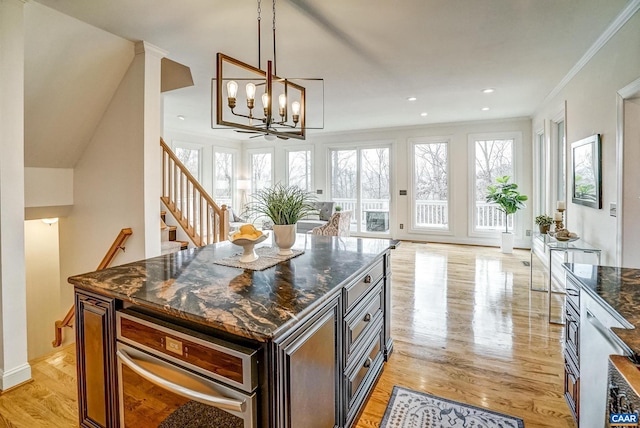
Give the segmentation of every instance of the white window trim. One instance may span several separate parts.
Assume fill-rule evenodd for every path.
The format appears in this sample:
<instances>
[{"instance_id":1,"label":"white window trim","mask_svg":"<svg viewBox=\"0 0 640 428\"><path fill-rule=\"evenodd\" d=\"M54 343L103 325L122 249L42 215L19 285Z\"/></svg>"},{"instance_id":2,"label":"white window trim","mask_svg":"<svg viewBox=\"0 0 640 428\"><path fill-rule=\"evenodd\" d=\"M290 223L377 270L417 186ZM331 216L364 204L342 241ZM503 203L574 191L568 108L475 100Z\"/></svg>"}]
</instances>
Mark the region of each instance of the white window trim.
<instances>
[{"instance_id":1,"label":"white window trim","mask_svg":"<svg viewBox=\"0 0 640 428\"><path fill-rule=\"evenodd\" d=\"M392 235L394 228L393 228L396 211L394 204L395 185L394 178L394 160L395 156L394 149L394 140L378 140L376 141L365 141L333 144L326 146L326 168L327 200L333 200L332 188L331 165L331 152L335 150L355 150L358 152L357 159L357 168L358 172L357 183L357 200L361 200L361 190L360 159L359 152L361 149L384 148L389 148L389 185L390 189L389 208L389 230L385 233L381 233L362 231L357 231L351 234L355 236L388 238Z\"/></svg>"},{"instance_id":2,"label":"white window trim","mask_svg":"<svg viewBox=\"0 0 640 428\"><path fill-rule=\"evenodd\" d=\"M232 207L236 207L240 205L240 198L237 194L236 183L239 176L239 164L240 150L224 146L212 146L211 159L212 170L211 177L211 185L212 193L215 194L216 186L216 177L217 173L216 169L215 158L216 153L225 153L233 155L233 163L232 167L234 172L234 177L232 177L231 183Z\"/></svg>"},{"instance_id":3,"label":"white window trim","mask_svg":"<svg viewBox=\"0 0 640 428\"><path fill-rule=\"evenodd\" d=\"M253 175L252 158L254 154L271 154L271 182L273 186L275 183L275 153L274 148L253 148L251 149L247 149L247 166L246 171L248 171L248 179L252 180ZM255 190L251 187L250 192L252 192Z\"/></svg>"},{"instance_id":4,"label":"white window trim","mask_svg":"<svg viewBox=\"0 0 640 428\"><path fill-rule=\"evenodd\" d=\"M409 156L408 164L410 169L407 209L409 213L410 224L409 227L409 232L413 234L451 236L455 235L455 228L452 220L451 199L451 181L453 176L451 173L451 136L430 136L428 137L412 137L407 140L409 144L408 156ZM413 205L416 201L415 188L415 145L420 144L428 144L430 143L446 143L447 147L447 181L448 185L447 202L449 208L447 221L448 225L446 229L431 227L417 227L416 222L415 213Z\"/></svg>"},{"instance_id":5,"label":"white window trim","mask_svg":"<svg viewBox=\"0 0 640 428\"><path fill-rule=\"evenodd\" d=\"M494 230L486 231L475 230L475 163L476 159L475 144L477 140L513 139L512 155L513 169L513 173L510 181L519 184L524 181L521 175L523 159L522 158L524 150L522 149L523 139L522 132L518 131L509 131L505 132L496 132L468 134L468 191L469 193L467 201L468 205L468 236L479 238L495 237L498 231ZM524 237L524 230L525 228L521 219L522 213L521 209L515 214L514 221L514 228L512 231L515 239L520 239Z\"/></svg>"},{"instance_id":6,"label":"white window trim","mask_svg":"<svg viewBox=\"0 0 640 428\"><path fill-rule=\"evenodd\" d=\"M172 140L171 144L171 148L175 155L176 149L180 148L190 150L198 150L198 177L195 177L198 182L202 184L203 170L203 165L204 145L196 143L191 143L178 140Z\"/></svg>"},{"instance_id":7,"label":"white window trim","mask_svg":"<svg viewBox=\"0 0 640 428\"><path fill-rule=\"evenodd\" d=\"M289 185L289 154L293 152L307 151L310 152L310 166L309 175L310 173L309 182L310 192L312 192L315 187L314 178L314 167L315 163L314 154L314 145L299 145L301 146L289 147L285 147L285 162L286 166L285 173L285 182Z\"/></svg>"}]
</instances>

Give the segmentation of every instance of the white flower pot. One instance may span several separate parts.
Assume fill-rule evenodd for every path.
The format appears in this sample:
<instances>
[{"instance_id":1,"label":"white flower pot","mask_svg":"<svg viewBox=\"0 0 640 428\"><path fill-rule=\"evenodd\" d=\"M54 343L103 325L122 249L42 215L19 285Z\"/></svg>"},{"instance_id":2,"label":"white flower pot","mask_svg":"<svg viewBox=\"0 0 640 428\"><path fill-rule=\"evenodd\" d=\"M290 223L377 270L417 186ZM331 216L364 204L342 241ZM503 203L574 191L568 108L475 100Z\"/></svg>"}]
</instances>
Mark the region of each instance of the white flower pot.
<instances>
[{"instance_id":1,"label":"white flower pot","mask_svg":"<svg viewBox=\"0 0 640 428\"><path fill-rule=\"evenodd\" d=\"M509 232L503 232L501 238L501 252L504 253L509 254L513 253L513 247L514 237L513 233Z\"/></svg>"},{"instance_id":2,"label":"white flower pot","mask_svg":"<svg viewBox=\"0 0 640 428\"><path fill-rule=\"evenodd\" d=\"M291 225L274 225L273 228L274 239L276 244L279 249L278 255L287 256L293 254L291 247L295 244L296 236L297 224Z\"/></svg>"}]
</instances>

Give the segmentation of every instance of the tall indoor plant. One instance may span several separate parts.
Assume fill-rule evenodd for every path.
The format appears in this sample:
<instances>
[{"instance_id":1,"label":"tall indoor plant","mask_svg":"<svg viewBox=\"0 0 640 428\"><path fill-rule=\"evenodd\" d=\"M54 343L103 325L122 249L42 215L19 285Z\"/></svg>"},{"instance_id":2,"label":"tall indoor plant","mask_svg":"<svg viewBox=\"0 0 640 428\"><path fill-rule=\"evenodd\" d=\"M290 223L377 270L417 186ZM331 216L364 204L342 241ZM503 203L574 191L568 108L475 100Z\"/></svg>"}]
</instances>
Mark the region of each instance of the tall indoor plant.
<instances>
[{"instance_id":1,"label":"tall indoor plant","mask_svg":"<svg viewBox=\"0 0 640 428\"><path fill-rule=\"evenodd\" d=\"M490 203L495 203L500 211L504 213L505 231L502 235L501 250L504 253L511 253L513 250L513 234L510 233L508 227L508 216L517 212L518 210L527 207L524 203L528 198L526 195L521 194L518 190L518 185L514 183L509 183L510 176L496 177L496 184L489 185L487 189L488 193L485 200Z\"/></svg>"},{"instance_id":2,"label":"tall indoor plant","mask_svg":"<svg viewBox=\"0 0 640 428\"><path fill-rule=\"evenodd\" d=\"M273 231L276 244L279 248L279 255L292 255L291 248L295 242L296 232L296 222L309 214L318 213L313 203L316 200L314 195L301 189L296 186L286 186L278 182L277 184L269 188L264 188L251 195L251 201L248 207L249 212L261 216L266 216L274 223Z\"/></svg>"}]
</instances>

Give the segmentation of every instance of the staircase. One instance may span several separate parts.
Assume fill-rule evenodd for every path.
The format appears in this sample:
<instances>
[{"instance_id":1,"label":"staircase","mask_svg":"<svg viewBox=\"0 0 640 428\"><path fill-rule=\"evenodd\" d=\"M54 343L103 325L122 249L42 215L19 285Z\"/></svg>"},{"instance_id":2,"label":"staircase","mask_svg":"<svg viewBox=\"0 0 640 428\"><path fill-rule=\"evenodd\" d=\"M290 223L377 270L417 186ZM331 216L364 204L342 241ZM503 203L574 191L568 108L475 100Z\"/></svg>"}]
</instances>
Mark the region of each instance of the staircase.
<instances>
[{"instance_id":1,"label":"staircase","mask_svg":"<svg viewBox=\"0 0 640 428\"><path fill-rule=\"evenodd\" d=\"M188 241L183 241L177 240L177 226L170 226L166 224L166 211L161 211L161 254L167 254L175 252L181 250L188 249L189 243Z\"/></svg>"},{"instance_id":2,"label":"staircase","mask_svg":"<svg viewBox=\"0 0 640 428\"><path fill-rule=\"evenodd\" d=\"M167 209L174 217L185 232L196 246L203 246L228 239L229 226L229 217L226 205L218 206L161 138L160 144L162 148L162 194L161 199Z\"/></svg>"}]
</instances>

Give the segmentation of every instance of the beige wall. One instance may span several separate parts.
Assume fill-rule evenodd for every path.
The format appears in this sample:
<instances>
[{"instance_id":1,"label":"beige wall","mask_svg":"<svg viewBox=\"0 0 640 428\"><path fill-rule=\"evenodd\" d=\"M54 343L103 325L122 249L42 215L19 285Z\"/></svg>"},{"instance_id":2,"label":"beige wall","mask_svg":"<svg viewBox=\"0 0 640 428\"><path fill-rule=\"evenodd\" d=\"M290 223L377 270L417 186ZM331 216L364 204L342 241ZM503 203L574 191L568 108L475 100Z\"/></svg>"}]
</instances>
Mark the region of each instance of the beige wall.
<instances>
[{"instance_id":1,"label":"beige wall","mask_svg":"<svg viewBox=\"0 0 640 428\"><path fill-rule=\"evenodd\" d=\"M58 228L58 223L48 225L40 220L33 220L24 222L27 304L27 328L28 358L31 360L52 351L52 341L55 337L54 332L55 321L62 318L59 314L60 300L60 266ZM65 328L63 334L64 344L73 342L73 329Z\"/></svg>"},{"instance_id":2,"label":"beige wall","mask_svg":"<svg viewBox=\"0 0 640 428\"><path fill-rule=\"evenodd\" d=\"M67 282L67 276L95 270L121 229L132 227L133 234L126 243L126 253L120 252L113 264L120 264L153 256L160 255L159 200L161 183L159 178L161 165L160 158L160 99L159 58L146 58L150 54L138 46L135 56L88 146L74 171L74 205L70 216L60 220L60 254L61 262L60 275L61 299L60 314L64 314L72 302L72 288ZM146 97L153 82L145 82L146 78L154 80L158 86L154 96ZM147 120L157 125L154 135L144 125ZM158 72L148 69L150 62L157 66ZM147 147L148 141L153 141L153 147Z\"/></svg>"},{"instance_id":3,"label":"beige wall","mask_svg":"<svg viewBox=\"0 0 640 428\"><path fill-rule=\"evenodd\" d=\"M575 232L587 242L603 250L602 264L614 264L616 251L616 218L609 216L609 204L617 200L616 129L616 96L618 91L640 76L640 14L636 13L555 97L542 106L533 119L534 129L538 129L546 121L553 119L561 105L566 102L567 169L570 173L570 143L597 133L602 135L602 193L603 209L599 210L570 203L570 195L567 201L567 228ZM570 189L572 184L569 177L566 188Z\"/></svg>"}]
</instances>

